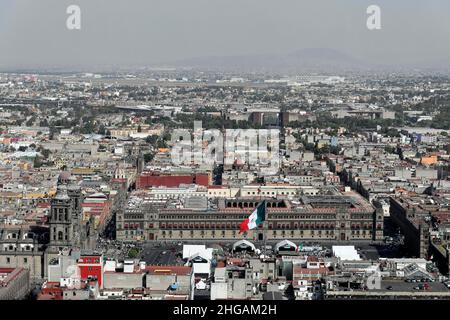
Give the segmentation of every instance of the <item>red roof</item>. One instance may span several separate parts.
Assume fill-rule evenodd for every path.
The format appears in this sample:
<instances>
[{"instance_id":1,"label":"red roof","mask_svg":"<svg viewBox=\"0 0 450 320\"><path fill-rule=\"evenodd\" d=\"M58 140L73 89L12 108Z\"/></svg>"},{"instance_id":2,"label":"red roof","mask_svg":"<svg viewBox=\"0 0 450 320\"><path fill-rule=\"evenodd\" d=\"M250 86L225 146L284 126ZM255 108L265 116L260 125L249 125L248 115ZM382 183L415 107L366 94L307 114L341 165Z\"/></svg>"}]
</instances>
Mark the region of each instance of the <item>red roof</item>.
<instances>
[{"instance_id":1,"label":"red roof","mask_svg":"<svg viewBox=\"0 0 450 320\"><path fill-rule=\"evenodd\" d=\"M84 202L80 205L83 207L104 207L109 204L106 200L105 202Z\"/></svg>"},{"instance_id":2,"label":"red roof","mask_svg":"<svg viewBox=\"0 0 450 320\"><path fill-rule=\"evenodd\" d=\"M39 300L62 300L63 298L64 297L57 295L56 297L55 295L39 293L39 294L36 299Z\"/></svg>"},{"instance_id":3,"label":"red roof","mask_svg":"<svg viewBox=\"0 0 450 320\"><path fill-rule=\"evenodd\" d=\"M41 202L37 204L37 207L42 208L49 208L51 207L50 203L46 202Z\"/></svg>"},{"instance_id":4,"label":"red roof","mask_svg":"<svg viewBox=\"0 0 450 320\"><path fill-rule=\"evenodd\" d=\"M192 273L192 268L187 266L146 266L145 270L151 274L157 275L162 274L167 274L188 275Z\"/></svg>"},{"instance_id":5,"label":"red roof","mask_svg":"<svg viewBox=\"0 0 450 320\"><path fill-rule=\"evenodd\" d=\"M319 260L317 256L308 256L307 259L308 262L319 262Z\"/></svg>"},{"instance_id":6,"label":"red roof","mask_svg":"<svg viewBox=\"0 0 450 320\"><path fill-rule=\"evenodd\" d=\"M329 269L325 267L315 268L304 268L300 266L294 266L293 272L295 277L296 274L312 274L310 275L316 274L314 275L323 274L327 274L329 271Z\"/></svg>"}]
</instances>

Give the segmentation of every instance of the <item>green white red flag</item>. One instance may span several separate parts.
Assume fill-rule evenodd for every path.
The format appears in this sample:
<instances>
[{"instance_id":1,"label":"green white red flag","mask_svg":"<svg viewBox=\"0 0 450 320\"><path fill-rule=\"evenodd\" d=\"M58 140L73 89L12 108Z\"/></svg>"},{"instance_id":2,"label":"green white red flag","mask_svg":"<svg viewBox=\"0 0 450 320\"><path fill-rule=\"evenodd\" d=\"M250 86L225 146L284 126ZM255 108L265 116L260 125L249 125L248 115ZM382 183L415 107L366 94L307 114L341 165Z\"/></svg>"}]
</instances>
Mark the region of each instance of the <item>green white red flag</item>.
<instances>
[{"instance_id":1,"label":"green white red flag","mask_svg":"<svg viewBox=\"0 0 450 320\"><path fill-rule=\"evenodd\" d=\"M266 211L266 201L261 202L250 215L249 218L245 219L240 225L240 233L243 233L256 228L260 225L265 221Z\"/></svg>"}]
</instances>

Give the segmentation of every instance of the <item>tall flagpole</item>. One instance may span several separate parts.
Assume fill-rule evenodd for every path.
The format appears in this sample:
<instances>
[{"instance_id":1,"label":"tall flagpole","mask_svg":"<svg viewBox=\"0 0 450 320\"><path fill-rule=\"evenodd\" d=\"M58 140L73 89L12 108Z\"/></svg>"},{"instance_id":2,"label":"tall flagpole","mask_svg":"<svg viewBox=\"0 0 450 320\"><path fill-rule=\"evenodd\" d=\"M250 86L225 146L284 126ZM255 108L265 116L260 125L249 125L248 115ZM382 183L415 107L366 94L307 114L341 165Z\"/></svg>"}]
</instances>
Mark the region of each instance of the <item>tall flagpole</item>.
<instances>
[{"instance_id":1,"label":"tall flagpole","mask_svg":"<svg viewBox=\"0 0 450 320\"><path fill-rule=\"evenodd\" d=\"M264 247L263 250L263 254L265 258L266 254L266 246L267 230L268 218L267 205L267 201L264 200L264 210L265 218L263 226L263 238L264 236L263 243Z\"/></svg>"}]
</instances>

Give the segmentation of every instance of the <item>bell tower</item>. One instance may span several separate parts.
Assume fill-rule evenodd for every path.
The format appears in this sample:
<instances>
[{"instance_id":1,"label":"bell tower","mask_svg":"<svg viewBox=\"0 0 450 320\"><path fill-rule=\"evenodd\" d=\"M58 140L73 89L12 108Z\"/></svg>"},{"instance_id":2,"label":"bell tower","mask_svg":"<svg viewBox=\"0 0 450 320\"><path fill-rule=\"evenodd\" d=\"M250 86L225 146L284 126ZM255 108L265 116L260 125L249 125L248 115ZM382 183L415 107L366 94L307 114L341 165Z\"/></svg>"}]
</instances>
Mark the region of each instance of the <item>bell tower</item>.
<instances>
[{"instance_id":1,"label":"bell tower","mask_svg":"<svg viewBox=\"0 0 450 320\"><path fill-rule=\"evenodd\" d=\"M64 185L58 185L57 193L51 202L50 217L49 223L50 227L50 234L49 251L52 253L57 253L66 248L69 249L72 245L73 229L72 221L73 217L72 212L72 201L67 192L67 187Z\"/></svg>"},{"instance_id":2,"label":"bell tower","mask_svg":"<svg viewBox=\"0 0 450 320\"><path fill-rule=\"evenodd\" d=\"M77 183L76 179L73 177L71 177L67 186L67 193L72 203L71 211L72 215L72 242L73 246L79 246L83 240L82 229L82 211L81 204L83 201L83 195L81 191L81 187Z\"/></svg>"}]
</instances>

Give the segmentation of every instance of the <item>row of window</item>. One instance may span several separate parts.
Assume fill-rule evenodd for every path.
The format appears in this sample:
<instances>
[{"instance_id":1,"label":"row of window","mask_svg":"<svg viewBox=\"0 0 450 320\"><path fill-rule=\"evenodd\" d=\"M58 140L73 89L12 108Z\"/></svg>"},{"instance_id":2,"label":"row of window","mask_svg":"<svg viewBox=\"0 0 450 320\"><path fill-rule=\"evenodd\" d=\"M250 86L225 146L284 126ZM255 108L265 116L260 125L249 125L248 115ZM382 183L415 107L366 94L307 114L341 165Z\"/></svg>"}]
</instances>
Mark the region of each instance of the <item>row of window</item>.
<instances>
[{"instance_id":1,"label":"row of window","mask_svg":"<svg viewBox=\"0 0 450 320\"><path fill-rule=\"evenodd\" d=\"M259 202L233 202L229 201L226 205L227 208L253 208L258 206L259 204ZM286 208L286 207L285 203L280 201L281 202L269 202L266 204L267 208ZM281 194L284 195L284 193Z\"/></svg>"},{"instance_id":2,"label":"row of window","mask_svg":"<svg viewBox=\"0 0 450 320\"><path fill-rule=\"evenodd\" d=\"M100 263L100 259L96 258L90 259L92 258L80 258L78 262L83 263ZM89 271L90 271L91 267L88 267Z\"/></svg>"},{"instance_id":3,"label":"row of window","mask_svg":"<svg viewBox=\"0 0 450 320\"><path fill-rule=\"evenodd\" d=\"M248 213L244 213L240 215L236 214L230 215L221 215L217 214L211 215L160 215L160 219L175 220L221 220L240 219L244 219L248 218ZM298 215L291 215L271 214L269 218L276 220L302 219L305 220L336 220L336 215L330 214L314 214L306 215L302 214ZM373 216L370 214L366 215L362 215L357 218L352 215L351 220L372 220ZM142 219L144 218L136 217L135 219ZM129 219L134 219L131 216ZM125 217L126 219L129 217Z\"/></svg>"},{"instance_id":4,"label":"row of window","mask_svg":"<svg viewBox=\"0 0 450 320\"><path fill-rule=\"evenodd\" d=\"M143 230L125 230L124 234L127 236L128 235L142 235L144 234Z\"/></svg>"},{"instance_id":5,"label":"row of window","mask_svg":"<svg viewBox=\"0 0 450 320\"><path fill-rule=\"evenodd\" d=\"M241 221L237 222L217 223L170 223L164 222L160 223L160 229L214 229L230 229L239 228ZM274 224L270 223L268 226L269 229L277 228L275 229L335 229L335 223L324 223L320 224L308 223L280 223ZM124 223L124 229L143 229L144 227L142 223ZM353 229L364 229L369 230L373 228L373 224L352 224L350 228ZM153 229L155 224L151 223L148 226L149 229ZM343 222L340 227L345 229L346 225ZM378 224L376 229L382 229L382 225ZM119 223L118 230L122 229L122 227ZM62 240L61 238L58 240Z\"/></svg>"},{"instance_id":6,"label":"row of window","mask_svg":"<svg viewBox=\"0 0 450 320\"><path fill-rule=\"evenodd\" d=\"M255 191L249 191L245 192L245 195L277 195L295 195L299 193L296 191L276 191L278 192L271 191L273 192L267 191L259 191L261 192Z\"/></svg>"},{"instance_id":7,"label":"row of window","mask_svg":"<svg viewBox=\"0 0 450 320\"><path fill-rule=\"evenodd\" d=\"M141 228L141 229L143 228L142 224L137 223L133 223L127 224L128 223L124 224L124 229L136 229ZM149 229L150 228L153 228L153 226L151 223L151 227L149 225ZM119 228L117 229L121 229L119 224Z\"/></svg>"},{"instance_id":8,"label":"row of window","mask_svg":"<svg viewBox=\"0 0 450 320\"><path fill-rule=\"evenodd\" d=\"M164 229L162 232L162 236L166 236L168 234L170 237L173 234L171 230L167 231L167 233ZM223 230L219 232L221 233L220 234L224 236L225 235L225 231ZM179 231L179 236L181 237L183 235L183 231ZM192 229L190 232L191 238L194 234L193 230ZM214 236L216 234L215 230L212 230L211 233ZM234 235L236 235L237 231L235 230L231 233ZM201 231L200 235L205 235L205 231Z\"/></svg>"},{"instance_id":9,"label":"row of window","mask_svg":"<svg viewBox=\"0 0 450 320\"><path fill-rule=\"evenodd\" d=\"M317 219L324 220L334 220L336 219L336 215L330 214L326 214L320 215L322 214L302 215L285 215L275 214L270 216L272 217L270 218L282 220L285 219L298 219L315 220L319 220Z\"/></svg>"},{"instance_id":10,"label":"row of window","mask_svg":"<svg viewBox=\"0 0 450 320\"><path fill-rule=\"evenodd\" d=\"M309 237L326 238L336 238L336 232L327 230L323 232L320 230L316 231L312 230L308 235ZM295 234L293 230L289 232L284 231L277 232L275 229L272 233L272 237L289 237L294 238ZM162 230L162 238L172 238L176 236L176 238L183 238L183 232L181 231L178 232L178 235L174 235L175 234L171 230L167 231ZM372 235L372 231L362 231L360 234L357 230L356 232L352 232L352 237L366 237ZM187 236L191 238L195 238L199 237L204 238L206 235L205 231L201 231L199 235L194 235L194 231L191 230ZM225 238L225 230L218 232L212 229L211 234L212 237L220 237ZM236 237L238 235L238 231L232 231L232 237ZM299 231L300 236L304 236L303 230Z\"/></svg>"},{"instance_id":11,"label":"row of window","mask_svg":"<svg viewBox=\"0 0 450 320\"><path fill-rule=\"evenodd\" d=\"M10 246L4 247L5 252L6 251L17 251L17 247L12 245L8 245ZM26 246L21 248L21 251L31 251L32 249L33 248L29 245Z\"/></svg>"},{"instance_id":12,"label":"row of window","mask_svg":"<svg viewBox=\"0 0 450 320\"><path fill-rule=\"evenodd\" d=\"M240 223L232 222L234 223L220 223L216 224L212 223L193 223L187 224L188 223L181 224L173 223L161 223L160 226L161 229L213 229L232 229L239 228ZM288 223L284 224L282 223L274 224L271 223L268 225L268 229L327 229L335 229L335 224L296 224ZM350 229L363 229L370 230L373 226L370 224L366 224L362 225L358 224L352 224ZM377 224L377 230L382 228L381 224ZM346 228L345 224L341 224L341 228ZM125 228L127 228L127 224L125 224ZM262 225L259 227L262 228Z\"/></svg>"},{"instance_id":13,"label":"row of window","mask_svg":"<svg viewBox=\"0 0 450 320\"><path fill-rule=\"evenodd\" d=\"M361 220L366 219L373 219L373 215L371 214L351 214L351 218L352 220L356 220L361 219Z\"/></svg>"},{"instance_id":14,"label":"row of window","mask_svg":"<svg viewBox=\"0 0 450 320\"><path fill-rule=\"evenodd\" d=\"M329 235L334 236L335 234L336 233L332 230L327 230L323 232L321 231L323 230L316 230L318 231L311 230L310 233L314 235L316 232L318 236L319 235L325 234L323 235ZM275 237L278 233L275 229L272 233ZM284 236L286 235L286 231L282 230L280 233ZM299 231L300 235L304 235L304 231L302 230ZM292 229L290 232L291 236L295 235L294 234L294 232Z\"/></svg>"},{"instance_id":15,"label":"row of window","mask_svg":"<svg viewBox=\"0 0 450 320\"><path fill-rule=\"evenodd\" d=\"M52 216L52 220L53 222L58 221L68 221L69 215L68 217L68 213L62 214L57 214L53 213Z\"/></svg>"},{"instance_id":16,"label":"row of window","mask_svg":"<svg viewBox=\"0 0 450 320\"><path fill-rule=\"evenodd\" d=\"M162 215L161 214L160 219L176 220L224 220L239 219L243 219L241 220L248 218L249 213L245 213L247 214L239 215L187 215Z\"/></svg>"},{"instance_id":17,"label":"row of window","mask_svg":"<svg viewBox=\"0 0 450 320\"><path fill-rule=\"evenodd\" d=\"M207 224L172 224L174 225L170 224L161 223L160 226L161 229L179 229L177 228L184 229L207 229L211 228L226 229L238 229L240 224L241 223L233 223L212 224L205 223Z\"/></svg>"},{"instance_id":18,"label":"row of window","mask_svg":"<svg viewBox=\"0 0 450 320\"><path fill-rule=\"evenodd\" d=\"M6 264L11 264L11 259L10 257L6 257ZM28 262L28 258L24 257L23 260L23 264L27 264Z\"/></svg>"},{"instance_id":19,"label":"row of window","mask_svg":"<svg viewBox=\"0 0 450 320\"><path fill-rule=\"evenodd\" d=\"M125 214L124 217L124 219L138 219L142 220L144 219L144 215L129 215Z\"/></svg>"},{"instance_id":20,"label":"row of window","mask_svg":"<svg viewBox=\"0 0 450 320\"><path fill-rule=\"evenodd\" d=\"M8 233L6 237L6 239L19 239L19 233ZM22 239L26 240L24 239L33 239L33 233L29 232L31 233L25 233L22 238Z\"/></svg>"}]
</instances>

